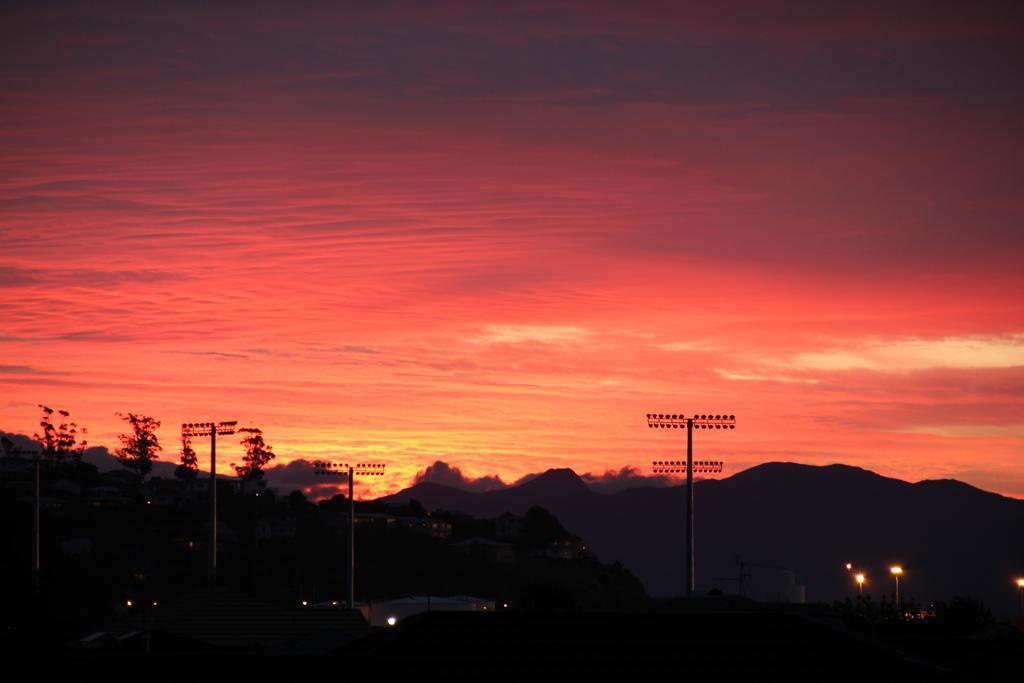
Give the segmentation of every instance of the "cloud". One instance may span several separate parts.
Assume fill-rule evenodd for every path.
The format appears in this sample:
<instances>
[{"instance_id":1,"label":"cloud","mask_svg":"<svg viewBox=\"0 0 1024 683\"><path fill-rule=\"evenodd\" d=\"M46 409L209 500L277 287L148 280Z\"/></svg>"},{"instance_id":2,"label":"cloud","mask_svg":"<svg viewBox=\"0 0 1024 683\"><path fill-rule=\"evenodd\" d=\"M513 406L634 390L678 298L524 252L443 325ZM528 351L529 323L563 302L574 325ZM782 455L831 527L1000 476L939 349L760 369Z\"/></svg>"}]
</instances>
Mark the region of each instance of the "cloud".
<instances>
[{"instance_id":1,"label":"cloud","mask_svg":"<svg viewBox=\"0 0 1024 683\"><path fill-rule=\"evenodd\" d=\"M422 471L416 474L413 481L413 485L428 482L441 484L469 491L480 492L504 488L507 486L498 475L490 475L477 478L468 477L457 467L452 466L445 462L438 460Z\"/></svg>"},{"instance_id":2,"label":"cloud","mask_svg":"<svg viewBox=\"0 0 1024 683\"><path fill-rule=\"evenodd\" d=\"M932 435L950 438L981 438L1024 439L1024 423L1002 425L986 424L951 424L929 425L918 425L896 430L904 433Z\"/></svg>"},{"instance_id":3,"label":"cloud","mask_svg":"<svg viewBox=\"0 0 1024 683\"><path fill-rule=\"evenodd\" d=\"M626 466L618 470L608 470L601 474L586 473L581 475L581 479L593 490L602 493L615 493L627 489L648 486L665 487L674 485L678 483L670 477L662 475L646 475L634 466Z\"/></svg>"},{"instance_id":4,"label":"cloud","mask_svg":"<svg viewBox=\"0 0 1024 683\"><path fill-rule=\"evenodd\" d=\"M347 483L342 480L331 480L315 474L313 462L303 459L296 459L282 465L274 465L264 470L264 478L271 487L278 488L282 495L287 495L293 491L300 490L311 499L316 500L329 497L347 490Z\"/></svg>"},{"instance_id":5,"label":"cloud","mask_svg":"<svg viewBox=\"0 0 1024 683\"><path fill-rule=\"evenodd\" d=\"M526 342L535 342L547 344L563 344L579 341L591 335L590 331L580 327L563 325L485 325L483 334L473 338L473 342L489 344L512 344Z\"/></svg>"},{"instance_id":6,"label":"cloud","mask_svg":"<svg viewBox=\"0 0 1024 683\"><path fill-rule=\"evenodd\" d=\"M0 364L0 374L23 375L61 375L69 373L58 371L46 370L23 365L6 365Z\"/></svg>"},{"instance_id":7,"label":"cloud","mask_svg":"<svg viewBox=\"0 0 1024 683\"><path fill-rule=\"evenodd\" d=\"M699 352L714 351L719 350L717 346L707 341L678 341L659 344L656 347L664 351L675 352Z\"/></svg>"},{"instance_id":8,"label":"cloud","mask_svg":"<svg viewBox=\"0 0 1024 683\"><path fill-rule=\"evenodd\" d=\"M1024 366L1024 333L998 337L951 337L939 339L913 339L873 343L852 348L797 354L790 363L796 367L823 371L858 369L863 369L887 372L903 372L933 368L1004 368Z\"/></svg>"},{"instance_id":9,"label":"cloud","mask_svg":"<svg viewBox=\"0 0 1024 683\"><path fill-rule=\"evenodd\" d=\"M773 382L814 384L820 381L812 378L800 378L787 376L779 374L749 373L751 372L734 372L723 369L715 369L715 372L724 379L736 381L754 381Z\"/></svg>"}]
</instances>

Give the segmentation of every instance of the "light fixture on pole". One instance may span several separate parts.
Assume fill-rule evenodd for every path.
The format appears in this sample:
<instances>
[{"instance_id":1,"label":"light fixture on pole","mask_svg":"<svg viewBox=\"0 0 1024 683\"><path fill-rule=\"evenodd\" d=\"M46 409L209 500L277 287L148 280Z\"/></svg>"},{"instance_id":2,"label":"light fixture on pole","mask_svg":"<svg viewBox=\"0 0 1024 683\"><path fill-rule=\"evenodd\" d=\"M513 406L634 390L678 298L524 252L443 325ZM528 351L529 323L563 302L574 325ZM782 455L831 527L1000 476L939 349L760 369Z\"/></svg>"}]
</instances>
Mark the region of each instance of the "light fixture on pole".
<instances>
[{"instance_id":1,"label":"light fixture on pole","mask_svg":"<svg viewBox=\"0 0 1024 683\"><path fill-rule=\"evenodd\" d=\"M647 414L648 427L659 429L676 429L685 428L687 432L687 458L685 465L680 461L669 461L678 464L656 466L656 473L685 473L687 477L686 532L686 596L692 596L695 590L694 539L694 516L693 475L697 464L693 460L693 429L735 429L735 415L712 415L708 414L694 415L688 418L681 414ZM701 472L721 472L722 461L699 461L701 469L695 470Z\"/></svg>"},{"instance_id":2,"label":"light fixture on pole","mask_svg":"<svg viewBox=\"0 0 1024 683\"><path fill-rule=\"evenodd\" d=\"M383 476L386 465L381 463L361 463L353 465L323 461L314 461L314 474L322 476L348 477L349 521L348 565L349 565L347 592L348 609L354 609L355 561L354 556L355 546L354 542L355 522L354 493L354 481L356 476Z\"/></svg>"},{"instance_id":3,"label":"light fixture on pole","mask_svg":"<svg viewBox=\"0 0 1024 683\"><path fill-rule=\"evenodd\" d=\"M863 590L863 586L866 580L866 577L864 573L857 573L854 578L858 588L858 594L862 596Z\"/></svg>"},{"instance_id":4,"label":"light fixture on pole","mask_svg":"<svg viewBox=\"0 0 1024 683\"><path fill-rule=\"evenodd\" d=\"M181 433L183 439L206 436L210 436L210 462L209 485L210 515L209 547L208 552L208 581L211 585L216 583L217 571L217 503L216 470L216 435L232 435L236 433L237 421L223 421L221 422L183 423Z\"/></svg>"},{"instance_id":5,"label":"light fixture on pole","mask_svg":"<svg viewBox=\"0 0 1024 683\"><path fill-rule=\"evenodd\" d=\"M1020 577L1015 580L1016 585L1018 589L1020 606L1020 610L1023 616L1024 614L1024 577Z\"/></svg>"},{"instance_id":6,"label":"light fixture on pole","mask_svg":"<svg viewBox=\"0 0 1024 683\"><path fill-rule=\"evenodd\" d=\"M903 575L904 571L902 567L898 565L890 566L890 572L895 580L895 596L897 611L900 607L900 577Z\"/></svg>"}]
</instances>

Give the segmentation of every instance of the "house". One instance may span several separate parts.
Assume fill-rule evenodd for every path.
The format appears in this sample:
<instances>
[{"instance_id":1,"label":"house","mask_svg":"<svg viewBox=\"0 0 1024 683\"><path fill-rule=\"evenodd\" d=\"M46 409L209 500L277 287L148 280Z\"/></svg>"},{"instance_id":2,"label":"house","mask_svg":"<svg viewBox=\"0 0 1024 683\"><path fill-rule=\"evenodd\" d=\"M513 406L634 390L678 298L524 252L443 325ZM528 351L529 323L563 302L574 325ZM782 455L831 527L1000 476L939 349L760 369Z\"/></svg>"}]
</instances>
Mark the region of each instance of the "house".
<instances>
[{"instance_id":1,"label":"house","mask_svg":"<svg viewBox=\"0 0 1024 683\"><path fill-rule=\"evenodd\" d=\"M160 478L152 478L143 485L143 495L148 504L158 507L172 507L185 501L185 487L178 481Z\"/></svg>"},{"instance_id":2,"label":"house","mask_svg":"<svg viewBox=\"0 0 1024 683\"><path fill-rule=\"evenodd\" d=\"M83 497L86 503L90 506L100 508L119 507L127 505L131 499L126 495L121 487L111 486L96 486L88 489L85 493Z\"/></svg>"},{"instance_id":3,"label":"house","mask_svg":"<svg viewBox=\"0 0 1024 683\"><path fill-rule=\"evenodd\" d=\"M507 538L514 539L523 537L526 531L525 518L507 512L499 516L495 521L495 533L498 538Z\"/></svg>"},{"instance_id":4,"label":"house","mask_svg":"<svg viewBox=\"0 0 1024 683\"><path fill-rule=\"evenodd\" d=\"M282 538L295 538L297 527L297 522L295 518L291 517L266 517L260 519L254 524L253 531L254 538L258 541Z\"/></svg>"},{"instance_id":5,"label":"house","mask_svg":"<svg viewBox=\"0 0 1024 683\"><path fill-rule=\"evenodd\" d=\"M139 485L139 476L136 472L126 469L119 469L101 473L99 476L105 486L117 488L124 490L133 490Z\"/></svg>"},{"instance_id":6,"label":"house","mask_svg":"<svg viewBox=\"0 0 1024 683\"><path fill-rule=\"evenodd\" d=\"M265 479L239 479L237 485L238 493L242 495L249 495L258 496L269 493L277 494L277 490L269 488Z\"/></svg>"},{"instance_id":7,"label":"house","mask_svg":"<svg viewBox=\"0 0 1024 683\"><path fill-rule=\"evenodd\" d=\"M400 517L397 521L399 526L410 530L414 532L430 536L434 538L447 539L451 537L452 533L452 524L446 521L431 518L409 517Z\"/></svg>"},{"instance_id":8,"label":"house","mask_svg":"<svg viewBox=\"0 0 1024 683\"><path fill-rule=\"evenodd\" d=\"M577 560L586 557L587 551L586 545L581 541L577 539L561 539L548 543L545 547L544 552L544 556L550 559L561 560Z\"/></svg>"},{"instance_id":9,"label":"house","mask_svg":"<svg viewBox=\"0 0 1024 683\"><path fill-rule=\"evenodd\" d=\"M450 544L449 549L468 555L481 555L497 563L511 563L516 559L512 546L507 543L480 537L475 537L466 540Z\"/></svg>"},{"instance_id":10,"label":"house","mask_svg":"<svg viewBox=\"0 0 1024 683\"><path fill-rule=\"evenodd\" d=\"M82 488L78 483L66 478L61 478L49 487L49 492L64 498L77 498L81 496Z\"/></svg>"}]
</instances>

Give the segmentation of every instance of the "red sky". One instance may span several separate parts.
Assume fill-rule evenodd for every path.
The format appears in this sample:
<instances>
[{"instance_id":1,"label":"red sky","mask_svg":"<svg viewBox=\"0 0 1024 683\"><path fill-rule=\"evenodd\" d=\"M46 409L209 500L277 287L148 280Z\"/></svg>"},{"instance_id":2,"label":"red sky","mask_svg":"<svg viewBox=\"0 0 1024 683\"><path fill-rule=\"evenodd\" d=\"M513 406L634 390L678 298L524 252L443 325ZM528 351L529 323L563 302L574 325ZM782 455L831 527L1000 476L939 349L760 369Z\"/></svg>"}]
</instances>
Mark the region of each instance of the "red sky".
<instances>
[{"instance_id":1,"label":"red sky","mask_svg":"<svg viewBox=\"0 0 1024 683\"><path fill-rule=\"evenodd\" d=\"M645 428L645 412L725 412L737 415L736 432L699 435L697 455L725 459L729 473L769 460L853 464L905 479L952 477L1008 495L1024 496L1024 196L1022 192L1024 57L1020 15L1011 4L923 4L723 3L708 7L564 2L485 8L479 3L280 6L274 3L139 5L14 5L0 20L0 431L32 434L41 404L68 409L96 445L116 446L120 410L161 418L165 457L174 458L180 422L234 419L261 427L283 462L300 456L387 461L390 475L367 494L399 489L435 459L508 480L553 466L597 473L679 454L680 439Z\"/></svg>"}]
</instances>

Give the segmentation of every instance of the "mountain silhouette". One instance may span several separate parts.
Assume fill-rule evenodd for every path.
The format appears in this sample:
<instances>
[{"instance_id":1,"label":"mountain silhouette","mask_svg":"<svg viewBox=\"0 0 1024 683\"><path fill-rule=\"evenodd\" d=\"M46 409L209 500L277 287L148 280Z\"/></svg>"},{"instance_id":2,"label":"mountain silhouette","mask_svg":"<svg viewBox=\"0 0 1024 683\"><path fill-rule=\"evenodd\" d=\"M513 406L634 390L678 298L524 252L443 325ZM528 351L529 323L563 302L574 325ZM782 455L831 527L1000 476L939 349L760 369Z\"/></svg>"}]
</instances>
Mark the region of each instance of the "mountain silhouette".
<instances>
[{"instance_id":1,"label":"mountain silhouette","mask_svg":"<svg viewBox=\"0 0 1024 683\"><path fill-rule=\"evenodd\" d=\"M887 567L902 564L901 596L925 603L958 595L977 597L997 613L1011 613L1017 603L1013 578L1024 571L1024 502L981 490L955 480L906 482L847 465L813 466L773 461L719 480L705 480L695 483L697 583L699 593L715 588L734 594L739 590L737 555L746 562L745 595L770 600L784 570L795 572L810 601L842 599L855 589L846 562L868 575L865 591L877 598L892 595L894 583ZM425 481L382 500L402 504L414 499L428 508L458 511L480 517L494 517L506 512L522 514L532 505L541 505L556 515L571 532L584 538L602 561L620 561L641 579L652 596L678 595L683 587L685 487L643 487L607 494L593 491L570 469L551 470L517 486L484 492L471 492Z\"/></svg>"}]
</instances>

